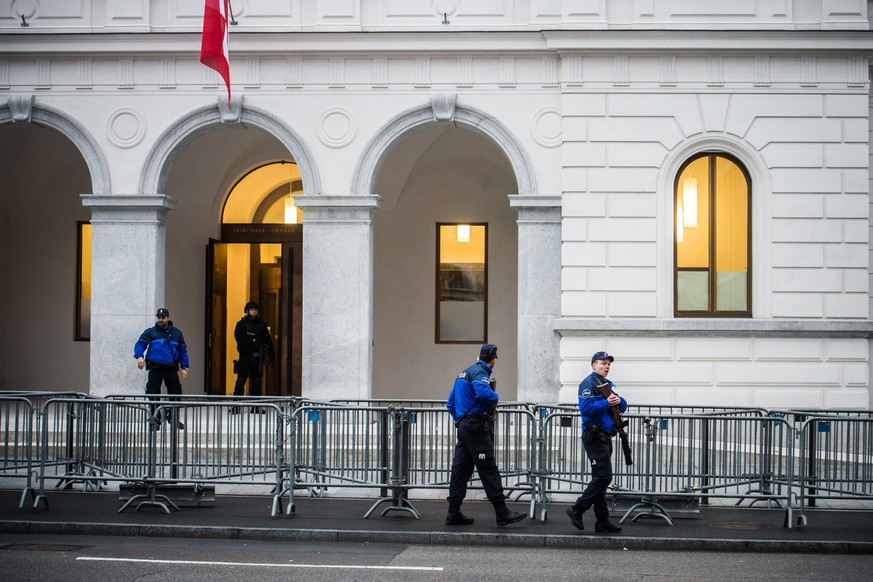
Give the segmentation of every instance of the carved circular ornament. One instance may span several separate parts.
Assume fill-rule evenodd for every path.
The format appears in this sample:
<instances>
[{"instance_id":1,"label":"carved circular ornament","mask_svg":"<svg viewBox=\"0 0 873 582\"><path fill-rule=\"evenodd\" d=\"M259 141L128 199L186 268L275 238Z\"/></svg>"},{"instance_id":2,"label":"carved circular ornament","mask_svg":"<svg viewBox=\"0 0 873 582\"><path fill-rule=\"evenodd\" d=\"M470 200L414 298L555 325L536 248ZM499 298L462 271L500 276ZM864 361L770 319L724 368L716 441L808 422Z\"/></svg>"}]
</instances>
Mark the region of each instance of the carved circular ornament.
<instances>
[{"instance_id":1,"label":"carved circular ornament","mask_svg":"<svg viewBox=\"0 0 873 582\"><path fill-rule=\"evenodd\" d=\"M132 109L124 108L113 113L109 118L107 125L107 135L109 140L116 146L124 149L133 147L139 144L143 139L145 135L146 127L145 121L140 113Z\"/></svg>"},{"instance_id":2,"label":"carved circular ornament","mask_svg":"<svg viewBox=\"0 0 873 582\"><path fill-rule=\"evenodd\" d=\"M562 142L562 118L559 110L555 108L544 108L533 115L530 126L530 131L533 138L537 143L544 147L551 148L558 147Z\"/></svg>"},{"instance_id":3,"label":"carved circular ornament","mask_svg":"<svg viewBox=\"0 0 873 582\"><path fill-rule=\"evenodd\" d=\"M351 113L347 110L340 108L331 108L322 113L318 121L317 128L317 135L321 142L330 147L335 148L340 148L345 146L352 142L356 135L357 129Z\"/></svg>"},{"instance_id":4,"label":"carved circular ornament","mask_svg":"<svg viewBox=\"0 0 873 582\"><path fill-rule=\"evenodd\" d=\"M11 7L11 12L19 18L22 16L26 19L31 19L37 15L40 7L38 0L13 0Z\"/></svg>"},{"instance_id":5,"label":"carved circular ornament","mask_svg":"<svg viewBox=\"0 0 873 582\"><path fill-rule=\"evenodd\" d=\"M435 14L441 17L445 15L450 16L454 15L458 9L458 4L456 0L433 0L432 8Z\"/></svg>"}]
</instances>

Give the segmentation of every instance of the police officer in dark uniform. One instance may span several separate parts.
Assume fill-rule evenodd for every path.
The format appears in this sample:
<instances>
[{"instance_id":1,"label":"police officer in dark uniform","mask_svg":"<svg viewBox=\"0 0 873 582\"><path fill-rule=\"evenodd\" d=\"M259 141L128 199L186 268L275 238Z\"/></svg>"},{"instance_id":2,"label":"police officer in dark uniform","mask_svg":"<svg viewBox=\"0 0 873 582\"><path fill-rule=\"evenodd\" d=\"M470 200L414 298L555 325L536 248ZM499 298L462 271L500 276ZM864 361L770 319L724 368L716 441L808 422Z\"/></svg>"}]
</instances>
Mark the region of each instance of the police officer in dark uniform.
<instances>
[{"instance_id":1,"label":"police officer in dark uniform","mask_svg":"<svg viewBox=\"0 0 873 582\"><path fill-rule=\"evenodd\" d=\"M514 512L507 507L494 452L492 433L492 420L500 396L494 391L491 376L497 357L497 346L493 344L482 344L477 362L462 372L455 381L446 404L457 428L457 440L451 472L448 500L449 508L445 521L445 525L468 525L474 523L474 519L463 514L460 509L466 494L467 485L475 467L481 480L487 496L495 509L497 524L502 526L521 521L528 514Z\"/></svg>"},{"instance_id":2,"label":"police officer in dark uniform","mask_svg":"<svg viewBox=\"0 0 873 582\"><path fill-rule=\"evenodd\" d=\"M182 393L180 374L183 379L187 377L189 365L187 347L181 330L175 327L169 317L169 311L165 308L161 308L156 311L156 325L144 330L135 345L134 352L138 368L148 370L146 389L146 395L160 395L162 383L166 385L168 394L177 395ZM178 420L175 427L184 429L184 424ZM165 420L170 423L170 415L166 414ZM152 415L157 407L152 405Z\"/></svg>"},{"instance_id":3,"label":"police officer in dark uniform","mask_svg":"<svg viewBox=\"0 0 873 582\"><path fill-rule=\"evenodd\" d=\"M592 373L580 383L578 391L578 404L583 426L583 446L591 462L592 478L585 490L572 507L567 509L567 514L576 528L584 530L582 514L593 506L596 519L595 533L619 533L623 528L608 521L609 512L605 494L613 476L611 460L612 450L612 438L617 432L610 410L611 406L618 406L620 412L625 412L628 406L626 400L614 392L615 384L607 379L614 357L601 350L593 355L591 361ZM603 397L597 387L604 383L609 383L611 392L608 398Z\"/></svg>"},{"instance_id":4,"label":"police officer in dark uniform","mask_svg":"<svg viewBox=\"0 0 873 582\"><path fill-rule=\"evenodd\" d=\"M234 396L243 396L247 379L251 378L250 396L260 396L262 392L263 367L270 364L274 357L273 343L270 332L266 324L259 317L259 305L255 302L249 300L244 309L246 315L237 322L234 333L239 355L236 365L237 378L234 390ZM250 413L264 412L262 408L252 407ZM231 407L230 413L239 413L239 407Z\"/></svg>"}]
</instances>

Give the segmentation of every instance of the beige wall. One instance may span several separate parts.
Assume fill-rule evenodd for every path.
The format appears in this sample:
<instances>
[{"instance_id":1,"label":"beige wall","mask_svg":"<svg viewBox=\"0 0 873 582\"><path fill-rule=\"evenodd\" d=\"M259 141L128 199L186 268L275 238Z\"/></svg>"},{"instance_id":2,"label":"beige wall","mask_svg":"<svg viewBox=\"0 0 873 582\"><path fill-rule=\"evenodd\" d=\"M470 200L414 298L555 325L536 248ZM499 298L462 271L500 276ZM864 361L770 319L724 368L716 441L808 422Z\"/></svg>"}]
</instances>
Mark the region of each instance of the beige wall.
<instances>
[{"instance_id":1,"label":"beige wall","mask_svg":"<svg viewBox=\"0 0 873 582\"><path fill-rule=\"evenodd\" d=\"M0 319L0 390L69 390L87 392L89 388L89 342L75 341L77 241L77 220L87 221L91 213L82 206L79 194L91 192L91 180L84 160L72 142L54 129L29 125L0 128L0 282L0 302L6 315Z\"/></svg>"}]
</instances>

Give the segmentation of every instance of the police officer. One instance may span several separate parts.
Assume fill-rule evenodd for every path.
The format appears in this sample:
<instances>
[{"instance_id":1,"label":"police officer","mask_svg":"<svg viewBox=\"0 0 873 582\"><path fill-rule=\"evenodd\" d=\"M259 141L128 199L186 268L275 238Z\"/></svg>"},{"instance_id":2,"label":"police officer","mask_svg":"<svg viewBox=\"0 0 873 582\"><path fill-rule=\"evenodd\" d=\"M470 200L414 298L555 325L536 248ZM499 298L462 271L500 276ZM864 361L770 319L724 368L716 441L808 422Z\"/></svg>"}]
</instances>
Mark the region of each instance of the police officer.
<instances>
[{"instance_id":1,"label":"police officer","mask_svg":"<svg viewBox=\"0 0 873 582\"><path fill-rule=\"evenodd\" d=\"M612 448L612 438L617 432L610 410L611 406L618 406L619 412L625 412L628 406L626 400L614 392L615 384L607 379L614 357L600 350L591 357L592 372L579 384L578 395L578 404L583 426L583 446L591 462L592 478L587 487L571 508L566 509L573 525L580 530L584 529L582 514L593 506L596 520L595 525L595 533L618 533L623 529L608 520L609 513L605 493L613 477L611 460ZM603 397L597 387L604 383L609 383L611 392L608 398Z\"/></svg>"},{"instance_id":2,"label":"police officer","mask_svg":"<svg viewBox=\"0 0 873 582\"><path fill-rule=\"evenodd\" d=\"M274 357L273 345L270 332L264 321L259 318L259 306L256 302L250 301L244 307L245 315L236 324L234 332L239 358L236 364L237 379L234 390L234 396L243 396L247 379L251 378L249 396L261 396L263 371L264 366L271 362ZM258 407L251 407L250 412L255 413L264 411ZM239 407L231 407L230 413L239 413Z\"/></svg>"},{"instance_id":3,"label":"police officer","mask_svg":"<svg viewBox=\"0 0 873 582\"><path fill-rule=\"evenodd\" d=\"M179 375L187 379L189 363L187 348L182 331L174 326L169 317L169 311L165 308L161 308L156 311L156 326L145 329L134 346L134 355L139 369L147 368L148 372L146 387L146 395L160 395L162 382L166 385L168 394L178 395L183 392ZM178 420L176 427L184 430L184 425ZM169 423L171 414L166 414L164 419ZM153 404L152 413L156 410Z\"/></svg>"},{"instance_id":4,"label":"police officer","mask_svg":"<svg viewBox=\"0 0 873 582\"><path fill-rule=\"evenodd\" d=\"M460 509L466 494L467 484L475 468L484 487L487 497L494 507L498 526L503 526L517 522L525 518L528 514L511 511L507 506L495 457L492 435L492 420L500 396L493 389L491 374L497 359L497 346L493 344L482 344L478 361L460 373L455 381L447 402L447 407L457 428L457 439L451 472L448 500L449 507L445 521L445 525L468 525L474 523L474 519L463 514Z\"/></svg>"}]
</instances>

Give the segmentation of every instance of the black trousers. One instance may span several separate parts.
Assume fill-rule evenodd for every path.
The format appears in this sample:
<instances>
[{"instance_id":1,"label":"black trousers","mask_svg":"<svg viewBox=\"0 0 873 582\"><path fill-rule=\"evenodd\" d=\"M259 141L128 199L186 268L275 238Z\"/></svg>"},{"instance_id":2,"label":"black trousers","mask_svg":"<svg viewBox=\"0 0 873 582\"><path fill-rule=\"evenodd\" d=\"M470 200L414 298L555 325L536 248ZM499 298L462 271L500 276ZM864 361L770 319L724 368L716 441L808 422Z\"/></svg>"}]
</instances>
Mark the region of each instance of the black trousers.
<instances>
[{"instance_id":1,"label":"black trousers","mask_svg":"<svg viewBox=\"0 0 873 582\"><path fill-rule=\"evenodd\" d=\"M593 507L596 518L599 521L607 520L609 513L605 493L612 480L613 474L611 462L612 448L612 441L603 442L597 434L593 434L589 431L583 431L583 445L591 463L592 478L587 487L574 503L574 510L583 512Z\"/></svg>"},{"instance_id":2,"label":"black trousers","mask_svg":"<svg viewBox=\"0 0 873 582\"><path fill-rule=\"evenodd\" d=\"M251 396L261 396L262 392L262 382L263 366L260 358L256 358L249 354L240 354L237 365L237 378L234 389L234 396L240 396L244 395L246 381L251 377L251 384L249 394Z\"/></svg>"},{"instance_id":3,"label":"black trousers","mask_svg":"<svg viewBox=\"0 0 873 582\"><path fill-rule=\"evenodd\" d=\"M495 456L492 436L481 420L465 417L458 422L457 438L451 472L448 499L450 507L460 507L466 495L467 485L475 468L483 485L487 497L497 508L505 506L505 497Z\"/></svg>"},{"instance_id":4,"label":"black trousers","mask_svg":"<svg viewBox=\"0 0 873 582\"><path fill-rule=\"evenodd\" d=\"M146 386L146 394L150 396L153 395L160 395L162 383L166 385L168 395L178 395L182 394L182 386L179 377L178 370L174 367L170 367L154 366L149 369ZM156 411L157 405L151 405L150 408L152 415ZM178 401L178 398L171 398L170 401Z\"/></svg>"}]
</instances>

